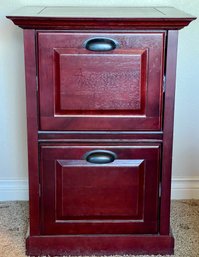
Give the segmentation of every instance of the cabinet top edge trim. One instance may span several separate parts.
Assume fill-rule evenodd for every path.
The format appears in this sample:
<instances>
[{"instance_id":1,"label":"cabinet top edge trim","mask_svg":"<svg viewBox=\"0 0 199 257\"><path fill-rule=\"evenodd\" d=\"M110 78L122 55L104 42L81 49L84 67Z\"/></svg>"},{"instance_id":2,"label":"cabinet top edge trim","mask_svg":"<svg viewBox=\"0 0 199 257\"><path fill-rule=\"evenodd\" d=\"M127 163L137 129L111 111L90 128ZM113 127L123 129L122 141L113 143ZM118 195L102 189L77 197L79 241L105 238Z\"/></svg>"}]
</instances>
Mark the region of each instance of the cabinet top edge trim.
<instances>
[{"instance_id":1,"label":"cabinet top edge trim","mask_svg":"<svg viewBox=\"0 0 199 257\"><path fill-rule=\"evenodd\" d=\"M90 18L113 19L111 18L120 19L153 19L158 19L165 18L169 19L178 18L185 19L189 18L194 19L195 17L189 14L177 9L173 7L167 6L164 7L158 6L139 7L139 6L134 7L130 6L117 6L113 7L109 6L77 6L24 6L12 12L8 17L34 17L32 18L40 17L48 19L49 18L76 18L74 19L81 18Z\"/></svg>"},{"instance_id":2,"label":"cabinet top edge trim","mask_svg":"<svg viewBox=\"0 0 199 257\"><path fill-rule=\"evenodd\" d=\"M26 6L8 15L7 18L12 20L17 25L22 28L29 29L57 29L84 28L88 29L92 28L101 29L105 28L114 29L115 27L124 29L128 28L139 29L143 28L152 29L180 29L187 25L197 17L195 17L172 7L82 7L76 7L72 6L68 7L64 6L51 6L47 7L41 6Z\"/></svg>"}]
</instances>

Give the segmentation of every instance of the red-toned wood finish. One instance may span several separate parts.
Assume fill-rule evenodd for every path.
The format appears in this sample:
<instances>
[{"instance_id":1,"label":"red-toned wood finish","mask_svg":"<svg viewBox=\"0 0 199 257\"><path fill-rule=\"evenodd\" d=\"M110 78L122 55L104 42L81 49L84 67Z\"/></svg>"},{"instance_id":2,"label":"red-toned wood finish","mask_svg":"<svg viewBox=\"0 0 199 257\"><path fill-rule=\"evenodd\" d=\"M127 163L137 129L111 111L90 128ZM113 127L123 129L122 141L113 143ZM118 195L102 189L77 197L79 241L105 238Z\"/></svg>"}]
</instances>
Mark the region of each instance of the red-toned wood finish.
<instances>
[{"instance_id":1,"label":"red-toned wood finish","mask_svg":"<svg viewBox=\"0 0 199 257\"><path fill-rule=\"evenodd\" d=\"M89 235L81 236L83 235L55 236L38 236L29 237L27 241L27 250L30 255L33 256L52 255L50 256L59 255L94 255L98 256L118 254L122 255L132 253L136 255L139 254L139 255L148 254L146 255L155 254L160 254L162 255L173 254L174 245L174 241L172 235L163 236L161 235L137 235L129 234L128 236L120 235Z\"/></svg>"},{"instance_id":2,"label":"red-toned wood finish","mask_svg":"<svg viewBox=\"0 0 199 257\"><path fill-rule=\"evenodd\" d=\"M163 146L162 173L162 184L161 188L162 192L161 196L160 217L161 222L160 225L160 233L163 235L167 235L170 230L170 206L171 184L171 179L172 157L173 128L174 112L175 88L176 71L177 51L178 35L178 31L168 31L167 51L166 68L166 86L165 99L164 118L163 141L164 142Z\"/></svg>"},{"instance_id":3,"label":"red-toned wood finish","mask_svg":"<svg viewBox=\"0 0 199 257\"><path fill-rule=\"evenodd\" d=\"M8 17L17 25L24 28L24 42L26 74L28 140L30 204L30 233L27 239L27 254L35 256L46 255L61 255L148 254L172 254L174 249L174 239L170 231L170 205L173 123L177 42L178 31L196 18L171 7L104 8L86 7L45 7L37 6L23 8ZM88 50L87 40L98 37L107 38L113 49L105 52ZM109 161L100 164L98 160Z\"/></svg>"},{"instance_id":4,"label":"red-toned wood finish","mask_svg":"<svg viewBox=\"0 0 199 257\"><path fill-rule=\"evenodd\" d=\"M162 93L164 46L164 32L160 33L140 33L122 34L116 33L112 34L104 33L45 33L43 32L38 34L39 55L39 78L40 112L40 130L161 130ZM94 38L103 38L109 38L118 42L118 49L104 52L97 52L86 50L83 46L85 41Z\"/></svg>"},{"instance_id":5,"label":"red-toned wood finish","mask_svg":"<svg viewBox=\"0 0 199 257\"><path fill-rule=\"evenodd\" d=\"M120 49L116 49L109 52L97 53L84 49L61 49L54 49L54 84L53 88L55 89L55 115L85 115L97 115L132 114L143 115L145 110L145 98L147 82L146 82L148 70L147 67L147 49L132 49L126 50ZM122 84L126 84L124 88L121 87Z\"/></svg>"},{"instance_id":6,"label":"red-toned wood finish","mask_svg":"<svg viewBox=\"0 0 199 257\"><path fill-rule=\"evenodd\" d=\"M161 131L135 131L91 131L87 132L75 131L39 131L38 134L39 142L80 142L78 143L85 142L127 142L125 143L134 142L140 142L138 143L145 142L162 142L163 136L163 132Z\"/></svg>"},{"instance_id":7,"label":"red-toned wood finish","mask_svg":"<svg viewBox=\"0 0 199 257\"><path fill-rule=\"evenodd\" d=\"M160 144L145 144L123 145L118 143L114 145L103 145L97 144L89 145L50 145L42 146L41 151L41 176L42 204L42 234L118 234L141 233L157 233L158 223L159 174L160 166ZM95 164L87 162L84 157L87 152L98 149L112 151L117 157L113 162L105 164Z\"/></svg>"},{"instance_id":8,"label":"red-toned wood finish","mask_svg":"<svg viewBox=\"0 0 199 257\"><path fill-rule=\"evenodd\" d=\"M38 165L39 167L38 158L38 127L37 118L38 112L37 105L38 107L37 100L37 88L36 73L37 75L36 66L37 68L36 59L35 30L24 30L24 42L25 60L26 82L26 87L27 121L28 143L28 156L29 178L29 201L30 223L30 231L31 235L40 235L40 210L39 187L39 174Z\"/></svg>"}]
</instances>

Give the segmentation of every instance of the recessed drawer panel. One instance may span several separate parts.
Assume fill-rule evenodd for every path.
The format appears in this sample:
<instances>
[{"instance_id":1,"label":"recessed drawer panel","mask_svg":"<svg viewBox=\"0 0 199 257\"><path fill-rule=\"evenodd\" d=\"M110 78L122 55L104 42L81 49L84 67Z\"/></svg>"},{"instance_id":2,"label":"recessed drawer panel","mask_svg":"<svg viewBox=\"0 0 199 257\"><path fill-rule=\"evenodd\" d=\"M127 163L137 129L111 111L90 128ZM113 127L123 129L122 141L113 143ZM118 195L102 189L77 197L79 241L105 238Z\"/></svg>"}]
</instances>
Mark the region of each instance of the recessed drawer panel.
<instances>
[{"instance_id":1,"label":"recessed drawer panel","mask_svg":"<svg viewBox=\"0 0 199 257\"><path fill-rule=\"evenodd\" d=\"M55 73L55 79L57 87L55 85L55 93L57 97L57 101L55 107L55 115L93 115L136 114L143 114L145 105L146 78L147 64L147 50L114 50L114 53L110 53L106 54L89 52L87 50L69 49L56 49L54 53L58 72ZM141 71L141 66L146 71L144 72Z\"/></svg>"},{"instance_id":2,"label":"recessed drawer panel","mask_svg":"<svg viewBox=\"0 0 199 257\"><path fill-rule=\"evenodd\" d=\"M44 145L41 148L41 178L42 186L41 190L42 200L42 234L87 234L92 233L96 234L129 233L156 233L158 225L158 192L159 176L160 154L160 146L155 144L139 145L114 145L83 145L79 146L75 145L56 145L58 146Z\"/></svg>"},{"instance_id":3,"label":"recessed drawer panel","mask_svg":"<svg viewBox=\"0 0 199 257\"><path fill-rule=\"evenodd\" d=\"M38 33L39 61L39 91L40 113L40 129L45 130L161 130L162 81L164 38L164 33L135 33L131 34L81 33L41 33Z\"/></svg>"},{"instance_id":4,"label":"recessed drawer panel","mask_svg":"<svg viewBox=\"0 0 199 257\"><path fill-rule=\"evenodd\" d=\"M58 212L57 215L59 220L74 219L86 219L91 217L100 219L123 218L133 218L142 219L143 198L144 160L126 161L118 160L106 165L91 165L85 161L58 160L56 164L57 196L57 207Z\"/></svg>"}]
</instances>

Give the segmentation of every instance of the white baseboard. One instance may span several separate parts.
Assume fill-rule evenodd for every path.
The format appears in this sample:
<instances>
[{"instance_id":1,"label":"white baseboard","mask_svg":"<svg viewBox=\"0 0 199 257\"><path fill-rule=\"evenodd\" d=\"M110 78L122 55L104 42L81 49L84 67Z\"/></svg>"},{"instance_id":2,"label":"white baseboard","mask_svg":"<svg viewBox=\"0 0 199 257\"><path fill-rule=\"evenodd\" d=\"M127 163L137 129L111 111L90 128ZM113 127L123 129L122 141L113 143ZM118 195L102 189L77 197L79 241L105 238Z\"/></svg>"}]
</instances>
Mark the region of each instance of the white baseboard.
<instances>
[{"instance_id":1,"label":"white baseboard","mask_svg":"<svg viewBox=\"0 0 199 257\"><path fill-rule=\"evenodd\" d=\"M199 177L174 177L172 180L172 199L199 199ZM24 200L28 200L28 181L26 180L0 180L0 201L7 201Z\"/></svg>"},{"instance_id":2,"label":"white baseboard","mask_svg":"<svg viewBox=\"0 0 199 257\"><path fill-rule=\"evenodd\" d=\"M26 180L16 180L12 179L14 180L0 180L0 201L7 201L24 200L28 200L28 181Z\"/></svg>"},{"instance_id":3,"label":"white baseboard","mask_svg":"<svg viewBox=\"0 0 199 257\"><path fill-rule=\"evenodd\" d=\"M172 180L172 187L171 198L174 199L199 199L199 177L174 177Z\"/></svg>"}]
</instances>

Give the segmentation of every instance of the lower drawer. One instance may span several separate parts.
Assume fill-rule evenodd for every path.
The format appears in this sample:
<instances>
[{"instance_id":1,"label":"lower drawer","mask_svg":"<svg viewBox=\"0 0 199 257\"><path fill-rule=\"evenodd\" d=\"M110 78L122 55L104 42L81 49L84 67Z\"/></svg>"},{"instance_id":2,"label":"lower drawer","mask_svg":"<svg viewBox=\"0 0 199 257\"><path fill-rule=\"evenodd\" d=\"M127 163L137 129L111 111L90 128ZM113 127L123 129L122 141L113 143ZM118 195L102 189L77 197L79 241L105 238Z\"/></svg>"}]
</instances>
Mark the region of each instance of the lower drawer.
<instances>
[{"instance_id":1,"label":"lower drawer","mask_svg":"<svg viewBox=\"0 0 199 257\"><path fill-rule=\"evenodd\" d=\"M158 233L158 195L160 163L160 144L136 144L86 145L42 145L41 147L41 165L40 169L41 175L41 211L42 217L41 228L42 234L118 234L141 233Z\"/></svg>"}]
</instances>

